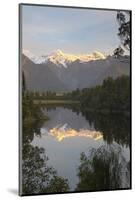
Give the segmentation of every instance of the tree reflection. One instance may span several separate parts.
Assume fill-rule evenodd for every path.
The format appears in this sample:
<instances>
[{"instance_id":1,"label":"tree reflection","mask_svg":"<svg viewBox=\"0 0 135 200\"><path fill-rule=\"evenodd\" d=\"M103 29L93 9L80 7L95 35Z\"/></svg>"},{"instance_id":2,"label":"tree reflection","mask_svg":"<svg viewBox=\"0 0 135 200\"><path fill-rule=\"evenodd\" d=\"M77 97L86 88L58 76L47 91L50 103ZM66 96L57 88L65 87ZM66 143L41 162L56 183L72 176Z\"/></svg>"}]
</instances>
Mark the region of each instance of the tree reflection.
<instances>
[{"instance_id":1,"label":"tree reflection","mask_svg":"<svg viewBox=\"0 0 135 200\"><path fill-rule=\"evenodd\" d=\"M88 155L84 154L86 153L81 153L80 160L80 165L78 168L78 174L79 182L77 185L76 190L79 191L89 191L104 190L108 190L125 188L129 188L130 186L130 163L126 161L127 160L123 157L122 150L119 145L111 145L109 146L102 146L98 149L92 149L90 150Z\"/></svg>"},{"instance_id":2,"label":"tree reflection","mask_svg":"<svg viewBox=\"0 0 135 200\"><path fill-rule=\"evenodd\" d=\"M43 114L41 110L39 105L34 105L33 101L31 97L32 96L27 95L26 97L24 94L22 101L22 120L23 118L22 125L23 125L22 128L23 133L22 136L23 141L22 142L24 146L26 143L30 143L33 139L34 137L34 133L38 135L40 135L40 128L44 120Z\"/></svg>"},{"instance_id":3,"label":"tree reflection","mask_svg":"<svg viewBox=\"0 0 135 200\"><path fill-rule=\"evenodd\" d=\"M41 105L34 105L32 100L30 96L24 96L23 99L23 118L22 151L22 193L25 194L50 193L54 193L63 192L69 191L68 181L62 177L58 176L56 170L52 167L48 166L48 158L46 154L45 149L34 146L30 143L34 140L34 134L41 136L40 135L40 129L47 118L45 115L46 109L50 110L52 107L43 108L44 113L42 114ZM119 145L110 145L108 146L103 146L98 149L94 149L90 150L89 154L82 153L80 159L80 165L78 168L78 172L79 182L76 187L77 192L78 191L103 190L125 188L130 188L130 163L126 161L123 155L122 150ZM79 105L65 105L64 108L72 109L72 111L77 113L81 112L89 122L90 126L94 124L95 129L103 133L103 139L109 144L116 142L121 145L130 146L130 118L123 115L116 115L112 114L106 115L87 112L82 111ZM56 109L54 105L53 109Z\"/></svg>"},{"instance_id":4,"label":"tree reflection","mask_svg":"<svg viewBox=\"0 0 135 200\"><path fill-rule=\"evenodd\" d=\"M79 105L65 105L61 106L60 104L60 107L70 109L78 115L80 113L84 116L91 126L93 126L94 123L94 129L95 127L96 131L99 131L103 133L103 138L108 144L112 144L114 141L123 146L130 147L130 131L131 133L130 126L130 116L127 115L127 116L123 113L115 114L111 113L107 114L98 112L84 111L82 107ZM55 109L59 106L54 105L46 108L48 108L48 110Z\"/></svg>"},{"instance_id":5,"label":"tree reflection","mask_svg":"<svg viewBox=\"0 0 135 200\"><path fill-rule=\"evenodd\" d=\"M39 135L40 135L40 128L42 124L47 119L42 112L40 106L34 105L32 100L30 96L24 97L23 95L23 120L22 147L22 193L25 194L49 193L61 192L65 192L69 190L68 181L62 177L58 177L56 170L55 170L47 164L48 158L45 153L45 149L44 148L40 148L36 146L35 147L31 145L31 143L34 137L34 134Z\"/></svg>"},{"instance_id":6,"label":"tree reflection","mask_svg":"<svg viewBox=\"0 0 135 200\"><path fill-rule=\"evenodd\" d=\"M108 144L112 144L113 142L114 141L123 146L125 145L130 147L130 117L122 114L116 114L118 115L112 114L102 114L98 113L84 112L82 110L82 112L85 117L89 122L90 126L93 122L96 130L101 131L103 134L103 138Z\"/></svg>"}]
</instances>

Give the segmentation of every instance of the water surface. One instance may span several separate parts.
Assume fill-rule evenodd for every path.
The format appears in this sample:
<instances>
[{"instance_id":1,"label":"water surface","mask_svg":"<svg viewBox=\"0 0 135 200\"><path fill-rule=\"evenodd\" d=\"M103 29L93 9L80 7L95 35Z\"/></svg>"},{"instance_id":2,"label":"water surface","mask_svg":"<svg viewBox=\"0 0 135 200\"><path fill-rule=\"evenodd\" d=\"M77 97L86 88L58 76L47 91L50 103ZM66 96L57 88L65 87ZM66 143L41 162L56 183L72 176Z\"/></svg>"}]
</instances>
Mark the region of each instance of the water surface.
<instances>
[{"instance_id":1,"label":"water surface","mask_svg":"<svg viewBox=\"0 0 135 200\"><path fill-rule=\"evenodd\" d=\"M82 111L77 112L72 109L60 107L54 107L48 110L44 108L45 115L49 116L50 120L46 121L40 128L40 136L35 134L32 142L30 143L34 146L43 147L49 159L48 163L56 169L58 173L58 175L68 179L69 185L71 191L75 190L77 184L79 180L77 174L78 167L80 164L80 154L83 152L88 153L92 148L97 149L103 146L107 149L110 145L114 145L114 149L121 148L122 150L122 155L125 159L126 163L130 161L129 140L129 121L124 122L126 123L121 123L121 121L117 121L116 116L110 117L106 117L96 116L89 113L89 114L81 112ZM124 174L123 177L123 187L128 187L124 183ZM124 116L118 116L123 122Z\"/></svg>"}]
</instances>

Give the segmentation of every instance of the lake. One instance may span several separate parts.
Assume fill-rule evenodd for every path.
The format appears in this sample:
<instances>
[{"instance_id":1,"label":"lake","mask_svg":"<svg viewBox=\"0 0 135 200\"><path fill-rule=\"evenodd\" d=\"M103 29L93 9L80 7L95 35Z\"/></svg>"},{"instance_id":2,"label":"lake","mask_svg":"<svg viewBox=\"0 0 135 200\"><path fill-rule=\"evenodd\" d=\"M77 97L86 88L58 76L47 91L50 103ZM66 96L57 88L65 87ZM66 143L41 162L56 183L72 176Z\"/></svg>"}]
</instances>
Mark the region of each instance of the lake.
<instances>
[{"instance_id":1,"label":"lake","mask_svg":"<svg viewBox=\"0 0 135 200\"><path fill-rule=\"evenodd\" d=\"M121 162L121 167L118 172L120 175L119 180L119 184L115 187L115 182L112 188L129 188L130 186L130 169L126 167L130 162L130 122L129 118L122 115L102 115L94 113L80 111L79 109L76 109L53 106L48 108L42 108L45 115L49 117L50 120L46 121L40 125L39 130L40 134L34 133L33 139L31 141L31 145L35 147L36 146L44 148L45 152L49 159L48 165L53 166L54 169L57 170L58 175L64 178L68 179L70 191L74 191L76 187L80 180L78 173L78 168L81 164L80 160L80 156L83 151L87 155L89 159L93 159L93 154L90 154L93 148L97 156L102 154L105 159L110 156L113 151L115 154L119 154L118 158L118 162ZM112 156L111 156L112 168L114 170L117 166L116 162L112 162ZM109 171L111 177L112 172ZM82 182L82 176L81 179Z\"/></svg>"}]
</instances>

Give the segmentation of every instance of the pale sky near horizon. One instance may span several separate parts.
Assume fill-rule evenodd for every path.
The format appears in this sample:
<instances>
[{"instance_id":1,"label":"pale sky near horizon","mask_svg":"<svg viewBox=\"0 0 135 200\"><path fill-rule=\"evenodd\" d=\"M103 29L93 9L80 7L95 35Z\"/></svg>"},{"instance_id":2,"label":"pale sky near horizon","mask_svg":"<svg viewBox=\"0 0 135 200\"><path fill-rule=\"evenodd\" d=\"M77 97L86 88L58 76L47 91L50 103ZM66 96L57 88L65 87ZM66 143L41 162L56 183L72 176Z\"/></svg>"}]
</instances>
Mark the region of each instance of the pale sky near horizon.
<instances>
[{"instance_id":1,"label":"pale sky near horizon","mask_svg":"<svg viewBox=\"0 0 135 200\"><path fill-rule=\"evenodd\" d=\"M118 24L116 18L117 11L115 11L88 9L62 8L54 7L36 6L32 6L22 5L22 45L23 49L26 49L36 55L44 55L48 54L57 49L61 49L63 51L67 53L77 54L81 54L90 53L96 50L106 54L112 54L114 49L119 46L120 40L117 35L118 31Z\"/></svg>"}]
</instances>

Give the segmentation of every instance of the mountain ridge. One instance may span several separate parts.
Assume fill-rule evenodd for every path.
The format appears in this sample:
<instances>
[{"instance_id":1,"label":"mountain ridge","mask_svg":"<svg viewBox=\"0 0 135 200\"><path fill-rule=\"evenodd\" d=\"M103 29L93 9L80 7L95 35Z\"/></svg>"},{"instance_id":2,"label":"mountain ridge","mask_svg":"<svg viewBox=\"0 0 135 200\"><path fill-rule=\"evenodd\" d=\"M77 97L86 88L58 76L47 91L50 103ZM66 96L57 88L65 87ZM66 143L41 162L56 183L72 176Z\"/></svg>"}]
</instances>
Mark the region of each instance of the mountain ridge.
<instances>
[{"instance_id":1,"label":"mountain ridge","mask_svg":"<svg viewBox=\"0 0 135 200\"><path fill-rule=\"evenodd\" d=\"M104 54L98 51L94 51L93 53L87 54L80 54L78 55L65 53L59 49L56 50L51 53L52 54L39 56L33 55L29 50L25 50L24 48L23 53L26 56L32 61L36 64L44 64L48 62L51 62L55 64L59 67L63 67L62 66L66 68L69 66L67 65L78 60L79 62L84 63L95 60L105 59L107 57Z\"/></svg>"},{"instance_id":2,"label":"mountain ridge","mask_svg":"<svg viewBox=\"0 0 135 200\"><path fill-rule=\"evenodd\" d=\"M27 57L24 55L22 55L22 70L24 73L25 78L26 82L26 88L31 91L38 91L42 92L47 91L70 91L74 90L78 88L81 89L91 87L93 87L97 85L101 85L104 79L108 77L117 78L118 76L125 75L129 75L130 73L130 57L126 56L118 58L114 58L113 56L109 56L105 59L100 59L82 63L77 60L73 62L69 63L67 68L63 67L59 67L54 63L50 61L46 63L36 64Z\"/></svg>"}]
</instances>

